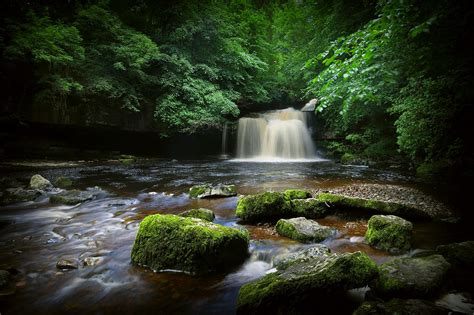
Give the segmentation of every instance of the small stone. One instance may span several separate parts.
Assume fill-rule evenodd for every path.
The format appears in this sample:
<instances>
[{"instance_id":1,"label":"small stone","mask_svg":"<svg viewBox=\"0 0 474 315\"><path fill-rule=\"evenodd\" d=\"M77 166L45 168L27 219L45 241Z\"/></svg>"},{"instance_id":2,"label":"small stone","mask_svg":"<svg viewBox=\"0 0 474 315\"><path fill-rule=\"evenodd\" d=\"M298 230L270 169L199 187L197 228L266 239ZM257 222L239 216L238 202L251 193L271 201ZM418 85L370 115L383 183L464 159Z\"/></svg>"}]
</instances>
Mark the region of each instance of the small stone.
<instances>
[{"instance_id":1,"label":"small stone","mask_svg":"<svg viewBox=\"0 0 474 315\"><path fill-rule=\"evenodd\" d=\"M95 266L99 264L103 261L103 258L99 257L86 257L83 261L83 266L87 267Z\"/></svg>"},{"instance_id":2,"label":"small stone","mask_svg":"<svg viewBox=\"0 0 474 315\"><path fill-rule=\"evenodd\" d=\"M192 198L201 198L199 199L207 198L230 197L237 195L235 185L223 185L221 184L213 186L214 185L205 184L207 185L196 185L191 187L189 191L189 196Z\"/></svg>"},{"instance_id":3,"label":"small stone","mask_svg":"<svg viewBox=\"0 0 474 315\"><path fill-rule=\"evenodd\" d=\"M45 190L52 188L53 188L53 186L50 181L38 174L34 175L33 175L30 180L30 188L34 189Z\"/></svg>"},{"instance_id":4,"label":"small stone","mask_svg":"<svg viewBox=\"0 0 474 315\"><path fill-rule=\"evenodd\" d=\"M69 270L78 269L78 263L76 259L66 258L60 258L56 265L57 268L61 270Z\"/></svg>"},{"instance_id":5,"label":"small stone","mask_svg":"<svg viewBox=\"0 0 474 315\"><path fill-rule=\"evenodd\" d=\"M285 236L298 241L306 243L317 242L321 242L335 234L336 230L330 227L320 225L320 224L315 221L307 219L303 217L297 217L299 218L287 219L281 219L277 222L276 226L276 230L280 235Z\"/></svg>"}]
</instances>

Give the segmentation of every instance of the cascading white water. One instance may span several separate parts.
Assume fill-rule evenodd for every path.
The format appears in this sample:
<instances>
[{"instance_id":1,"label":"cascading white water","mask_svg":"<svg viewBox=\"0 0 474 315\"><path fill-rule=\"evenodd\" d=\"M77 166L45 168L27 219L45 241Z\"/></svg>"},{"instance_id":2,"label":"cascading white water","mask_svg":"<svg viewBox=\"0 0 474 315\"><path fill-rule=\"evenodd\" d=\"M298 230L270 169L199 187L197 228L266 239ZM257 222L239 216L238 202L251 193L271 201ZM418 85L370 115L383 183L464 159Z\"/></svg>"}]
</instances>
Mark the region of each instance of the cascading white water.
<instances>
[{"instance_id":1,"label":"cascading white water","mask_svg":"<svg viewBox=\"0 0 474 315\"><path fill-rule=\"evenodd\" d=\"M285 160L312 159L316 158L315 148L308 129L305 113L291 108L273 111L261 114L256 118L243 118L239 119L237 140L237 158L242 159L265 160L276 160L280 159Z\"/></svg>"}]
</instances>

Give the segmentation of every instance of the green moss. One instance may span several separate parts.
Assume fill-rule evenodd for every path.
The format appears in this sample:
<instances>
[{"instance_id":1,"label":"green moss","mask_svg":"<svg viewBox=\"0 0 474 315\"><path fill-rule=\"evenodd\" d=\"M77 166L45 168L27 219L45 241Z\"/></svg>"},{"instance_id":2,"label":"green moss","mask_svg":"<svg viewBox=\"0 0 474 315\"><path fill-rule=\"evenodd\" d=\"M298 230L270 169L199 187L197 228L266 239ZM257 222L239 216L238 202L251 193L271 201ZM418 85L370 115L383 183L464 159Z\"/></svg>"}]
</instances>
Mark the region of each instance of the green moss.
<instances>
[{"instance_id":1,"label":"green moss","mask_svg":"<svg viewBox=\"0 0 474 315\"><path fill-rule=\"evenodd\" d=\"M204 194L206 191L211 189L211 186L209 185L194 185L196 186L192 186L189 191L189 196L192 198L198 198L198 196Z\"/></svg>"},{"instance_id":2,"label":"green moss","mask_svg":"<svg viewBox=\"0 0 474 315\"><path fill-rule=\"evenodd\" d=\"M298 218L288 219L281 219L277 222L276 227L276 231L281 235L301 242L306 243L322 242L333 234L334 230L328 227L324 226L320 226L317 222L303 218L302 216Z\"/></svg>"},{"instance_id":3,"label":"green moss","mask_svg":"<svg viewBox=\"0 0 474 315\"><path fill-rule=\"evenodd\" d=\"M289 189L285 191L284 192L285 197L291 200L298 199L302 199L311 198L312 196L310 192L306 190L296 189Z\"/></svg>"},{"instance_id":4,"label":"green moss","mask_svg":"<svg viewBox=\"0 0 474 315\"><path fill-rule=\"evenodd\" d=\"M247 196L240 199L237 204L236 215L244 221L248 222L269 221L276 220L283 217L288 217L291 213L291 202L283 193L277 192L265 192L260 194Z\"/></svg>"},{"instance_id":5,"label":"green moss","mask_svg":"<svg viewBox=\"0 0 474 315\"><path fill-rule=\"evenodd\" d=\"M213 211L208 209L202 208L198 208L200 209L191 209L183 212L179 214L180 216L187 217L192 217L204 220L211 222L213 222L215 218L215 215Z\"/></svg>"},{"instance_id":6,"label":"green moss","mask_svg":"<svg viewBox=\"0 0 474 315\"><path fill-rule=\"evenodd\" d=\"M391 216L375 215L370 218L368 222L368 229L365 236L366 239L369 244L377 248L385 250L405 251L411 248L411 236L413 227L411 223L398 217L390 215Z\"/></svg>"},{"instance_id":7,"label":"green moss","mask_svg":"<svg viewBox=\"0 0 474 315\"><path fill-rule=\"evenodd\" d=\"M54 181L54 186L56 187L63 188L67 188L71 186L72 186L73 183L72 180L66 177L60 176L61 177L57 177Z\"/></svg>"},{"instance_id":8,"label":"green moss","mask_svg":"<svg viewBox=\"0 0 474 315\"><path fill-rule=\"evenodd\" d=\"M376 200L357 198L346 197L346 196L327 193L322 193L317 196L317 199L331 207L335 207L339 210L350 210L354 209L358 210L362 210L368 213L379 214L391 214L410 219L426 219L430 218L428 214L419 209L414 208L409 206L392 202L385 202Z\"/></svg>"},{"instance_id":9,"label":"green moss","mask_svg":"<svg viewBox=\"0 0 474 315\"><path fill-rule=\"evenodd\" d=\"M296 199L291 201L291 208L293 216L297 217L302 216L308 218L313 218L313 219L325 217L329 212L330 208L323 202L317 199L313 198L306 199Z\"/></svg>"},{"instance_id":10,"label":"green moss","mask_svg":"<svg viewBox=\"0 0 474 315\"><path fill-rule=\"evenodd\" d=\"M239 313L278 313L297 312L299 304L306 301L316 302L319 297L321 303L333 293L367 285L377 275L377 266L364 252L328 255L325 259L292 265L284 270L269 274L260 279L242 286L239 292L237 307Z\"/></svg>"},{"instance_id":11,"label":"green moss","mask_svg":"<svg viewBox=\"0 0 474 315\"><path fill-rule=\"evenodd\" d=\"M243 261L248 253L248 245L249 237L248 232L219 225L195 218L188 218L172 215L152 215L147 217L141 222L133 247L131 254L132 263L143 265L155 270L173 269L186 271L195 274L204 274L233 266Z\"/></svg>"},{"instance_id":12,"label":"green moss","mask_svg":"<svg viewBox=\"0 0 474 315\"><path fill-rule=\"evenodd\" d=\"M129 165L135 162L135 159L119 159L120 163L124 164L125 165Z\"/></svg>"}]
</instances>

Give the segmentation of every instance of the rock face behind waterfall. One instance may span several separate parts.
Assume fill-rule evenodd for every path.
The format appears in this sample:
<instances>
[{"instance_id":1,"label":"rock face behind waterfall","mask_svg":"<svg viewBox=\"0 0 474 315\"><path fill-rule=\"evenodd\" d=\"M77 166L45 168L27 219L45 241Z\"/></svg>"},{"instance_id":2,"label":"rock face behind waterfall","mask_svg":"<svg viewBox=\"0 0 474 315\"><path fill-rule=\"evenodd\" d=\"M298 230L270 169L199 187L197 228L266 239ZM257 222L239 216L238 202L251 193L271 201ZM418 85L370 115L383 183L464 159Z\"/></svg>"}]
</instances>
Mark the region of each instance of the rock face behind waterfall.
<instances>
[{"instance_id":1,"label":"rock face behind waterfall","mask_svg":"<svg viewBox=\"0 0 474 315\"><path fill-rule=\"evenodd\" d=\"M156 215L147 216L141 223L133 247L131 254L132 263L138 264L158 271L170 269L183 271L199 275L205 274L229 268L242 262L248 255L249 234L245 231L219 225L207 221L195 218L189 218L173 215Z\"/></svg>"},{"instance_id":2,"label":"rock face behind waterfall","mask_svg":"<svg viewBox=\"0 0 474 315\"><path fill-rule=\"evenodd\" d=\"M249 158L268 159L295 159L316 158L315 148L308 129L305 113L296 110L292 108L287 109L268 112L260 115L256 118L241 118L238 125L237 146L237 157L243 159Z\"/></svg>"}]
</instances>

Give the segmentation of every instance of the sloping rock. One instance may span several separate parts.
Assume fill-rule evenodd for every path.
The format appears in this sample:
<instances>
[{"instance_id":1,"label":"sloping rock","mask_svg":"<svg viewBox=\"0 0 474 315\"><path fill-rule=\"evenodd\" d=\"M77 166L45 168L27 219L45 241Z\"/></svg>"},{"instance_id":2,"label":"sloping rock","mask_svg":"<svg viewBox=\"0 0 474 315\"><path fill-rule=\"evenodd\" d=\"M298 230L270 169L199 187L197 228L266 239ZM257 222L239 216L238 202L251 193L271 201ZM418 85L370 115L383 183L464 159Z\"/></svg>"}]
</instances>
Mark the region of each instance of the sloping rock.
<instances>
[{"instance_id":1,"label":"sloping rock","mask_svg":"<svg viewBox=\"0 0 474 315\"><path fill-rule=\"evenodd\" d=\"M78 269L78 262L76 259L65 257L63 257L59 259L56 265L57 268L61 270L69 270Z\"/></svg>"},{"instance_id":2,"label":"sloping rock","mask_svg":"<svg viewBox=\"0 0 474 315\"><path fill-rule=\"evenodd\" d=\"M30 187L31 189L46 190L52 188L53 188L53 186L50 181L38 174L34 175L33 175L30 180Z\"/></svg>"},{"instance_id":3,"label":"sloping rock","mask_svg":"<svg viewBox=\"0 0 474 315\"><path fill-rule=\"evenodd\" d=\"M42 195L41 191L34 189L12 188L8 189L6 189L0 196L0 204L6 205L9 204L17 203L21 202L32 201L36 199Z\"/></svg>"},{"instance_id":4,"label":"sloping rock","mask_svg":"<svg viewBox=\"0 0 474 315\"><path fill-rule=\"evenodd\" d=\"M421 298L428 297L438 292L442 285L450 268L450 264L440 255L431 255L431 256L416 258L398 258L383 264L379 268L379 278L371 286L377 294L385 298L389 297L410 298Z\"/></svg>"},{"instance_id":5,"label":"sloping rock","mask_svg":"<svg viewBox=\"0 0 474 315\"><path fill-rule=\"evenodd\" d=\"M279 270L283 270L294 264L304 263L306 262L326 259L328 255L330 255L331 251L327 246L320 244L316 244L315 246L298 251L293 253L283 254L275 257L273 262L273 266Z\"/></svg>"},{"instance_id":6,"label":"sloping rock","mask_svg":"<svg viewBox=\"0 0 474 315\"><path fill-rule=\"evenodd\" d=\"M377 274L377 266L365 253L357 252L356 253L334 254L330 255L324 260L313 260L302 263L292 264L283 270L268 274L260 279L242 286L239 292L237 310L238 314L273 314L300 313L306 306L310 305L313 312L323 307L329 297L339 294L343 295L346 290L367 285Z\"/></svg>"},{"instance_id":7,"label":"sloping rock","mask_svg":"<svg viewBox=\"0 0 474 315\"><path fill-rule=\"evenodd\" d=\"M191 217L200 219L205 220L211 222L213 222L215 218L215 215L213 211L208 209L202 208L198 208L200 209L191 209L183 212L179 214L179 216L186 217Z\"/></svg>"},{"instance_id":8,"label":"sloping rock","mask_svg":"<svg viewBox=\"0 0 474 315\"><path fill-rule=\"evenodd\" d=\"M194 274L205 274L228 268L240 263L247 257L249 237L248 232L215 224L199 219L182 217L174 215L156 215L147 216L141 223L133 247L131 254L132 263L148 267L154 270L165 270L169 269L185 271Z\"/></svg>"},{"instance_id":9,"label":"sloping rock","mask_svg":"<svg viewBox=\"0 0 474 315\"><path fill-rule=\"evenodd\" d=\"M201 198L199 199L208 198L231 197L237 195L235 185L216 185L216 186L205 184L207 185L197 185L190 188L189 192L190 198Z\"/></svg>"},{"instance_id":10,"label":"sloping rock","mask_svg":"<svg viewBox=\"0 0 474 315\"><path fill-rule=\"evenodd\" d=\"M412 223L399 217L392 215L373 215L368 222L368 228L365 237L368 243L376 248L394 252L402 252L411 248L411 239L413 226Z\"/></svg>"},{"instance_id":11,"label":"sloping rock","mask_svg":"<svg viewBox=\"0 0 474 315\"><path fill-rule=\"evenodd\" d=\"M288 199L293 200L304 199L311 198L312 196L310 192L306 190L298 189L289 189L283 192L283 193Z\"/></svg>"},{"instance_id":12,"label":"sloping rock","mask_svg":"<svg viewBox=\"0 0 474 315\"><path fill-rule=\"evenodd\" d=\"M299 218L285 219L281 219L277 222L276 227L276 231L281 235L304 243L321 242L333 235L336 231L335 229L325 226L321 225L315 221L307 219L303 217L297 217Z\"/></svg>"},{"instance_id":13,"label":"sloping rock","mask_svg":"<svg viewBox=\"0 0 474 315\"><path fill-rule=\"evenodd\" d=\"M97 194L97 192L91 191L70 190L68 191L63 191L57 194L51 195L50 198L50 202L53 203L58 204L73 205L90 200L94 199Z\"/></svg>"},{"instance_id":14,"label":"sloping rock","mask_svg":"<svg viewBox=\"0 0 474 315\"><path fill-rule=\"evenodd\" d=\"M450 312L443 308L438 306L432 302L428 301L413 299L402 300L400 299L394 299L388 302L372 301L365 302L352 314L355 315L410 315L414 314L425 315L449 314Z\"/></svg>"}]
</instances>

